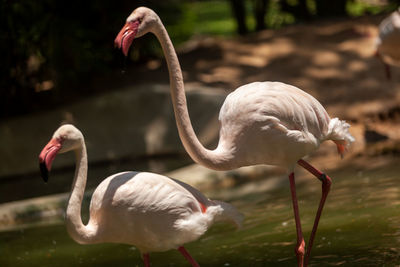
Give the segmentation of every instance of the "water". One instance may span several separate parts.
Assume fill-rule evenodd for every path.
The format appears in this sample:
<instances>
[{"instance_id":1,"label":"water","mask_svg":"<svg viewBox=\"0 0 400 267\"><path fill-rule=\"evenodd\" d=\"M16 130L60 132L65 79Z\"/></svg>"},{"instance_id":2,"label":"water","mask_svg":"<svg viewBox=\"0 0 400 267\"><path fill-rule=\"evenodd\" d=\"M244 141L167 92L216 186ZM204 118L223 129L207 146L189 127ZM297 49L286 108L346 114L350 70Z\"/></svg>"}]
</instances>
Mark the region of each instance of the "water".
<instances>
[{"instance_id":1,"label":"water","mask_svg":"<svg viewBox=\"0 0 400 267\"><path fill-rule=\"evenodd\" d=\"M400 205L399 166L392 164L386 168L378 168L361 171L361 168L350 166L328 173L334 180L320 224L313 248L310 266L400 266ZM282 185L266 192L242 194L230 194L234 189L228 189L217 194L231 195L229 201L247 216L241 230L235 230L231 225L219 224L214 226L199 240L185 246L201 266L296 266L296 259L294 255L294 247L296 240L295 229L288 182L282 176ZM138 250L131 246L115 244L79 245L69 237L63 223L49 226L35 227L0 233L0 266L140 266L144 266ZM320 187L318 180L307 175L307 179L300 179L297 186L300 210L304 235L307 240L311 230L314 214L319 201ZM152 253L150 257L152 266L190 266L177 250L160 253ZM256 181L260 184L265 181Z\"/></svg>"}]
</instances>

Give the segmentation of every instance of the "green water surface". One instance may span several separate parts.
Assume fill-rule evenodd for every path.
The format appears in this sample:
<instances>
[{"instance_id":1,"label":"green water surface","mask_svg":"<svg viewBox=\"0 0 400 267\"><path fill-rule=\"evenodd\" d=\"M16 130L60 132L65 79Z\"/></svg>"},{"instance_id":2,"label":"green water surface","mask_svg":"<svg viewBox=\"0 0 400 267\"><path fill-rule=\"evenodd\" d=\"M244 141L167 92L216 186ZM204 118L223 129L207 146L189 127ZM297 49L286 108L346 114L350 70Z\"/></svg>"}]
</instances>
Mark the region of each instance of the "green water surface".
<instances>
[{"instance_id":1,"label":"green water surface","mask_svg":"<svg viewBox=\"0 0 400 267\"><path fill-rule=\"evenodd\" d=\"M387 168L377 168L363 171L351 166L328 173L334 180L323 214L313 248L310 266L400 266L400 197L399 174L400 166L394 164ZM296 266L296 258L294 254L294 247L296 240L295 229L288 182L286 177L282 176L282 185L266 192L242 194L238 197L233 196L228 201L235 205L246 217L243 227L237 231L230 225L220 224L215 225L199 240L185 246L201 266ZM69 237L63 224L49 226L35 227L0 233L0 266L122 266L144 266L139 252L134 246L116 244L80 245L76 243ZM312 225L315 211L319 201L321 183L310 175L309 179L304 179L296 185L304 234L307 241ZM150 257L152 266L190 266L177 250L160 253L152 253Z\"/></svg>"}]
</instances>

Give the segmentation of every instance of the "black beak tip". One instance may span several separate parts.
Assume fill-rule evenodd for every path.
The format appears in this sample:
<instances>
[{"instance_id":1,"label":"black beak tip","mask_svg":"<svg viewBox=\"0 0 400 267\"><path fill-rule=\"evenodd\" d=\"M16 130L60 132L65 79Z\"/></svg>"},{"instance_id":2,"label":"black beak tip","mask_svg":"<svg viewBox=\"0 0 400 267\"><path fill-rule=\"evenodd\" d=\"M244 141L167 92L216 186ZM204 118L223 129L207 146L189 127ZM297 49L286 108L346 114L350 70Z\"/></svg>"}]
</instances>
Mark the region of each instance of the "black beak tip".
<instances>
[{"instance_id":1,"label":"black beak tip","mask_svg":"<svg viewBox=\"0 0 400 267\"><path fill-rule=\"evenodd\" d=\"M48 170L46 166L45 162L41 162L39 165L42 179L43 179L46 184L48 181Z\"/></svg>"}]
</instances>

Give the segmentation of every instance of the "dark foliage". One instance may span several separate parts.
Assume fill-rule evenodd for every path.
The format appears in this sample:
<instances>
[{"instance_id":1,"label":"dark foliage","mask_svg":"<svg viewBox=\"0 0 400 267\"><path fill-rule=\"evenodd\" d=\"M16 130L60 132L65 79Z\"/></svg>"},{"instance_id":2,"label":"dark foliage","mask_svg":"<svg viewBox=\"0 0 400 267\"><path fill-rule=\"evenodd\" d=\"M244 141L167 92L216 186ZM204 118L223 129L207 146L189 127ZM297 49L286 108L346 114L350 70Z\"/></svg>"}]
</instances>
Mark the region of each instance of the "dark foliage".
<instances>
[{"instance_id":1,"label":"dark foliage","mask_svg":"<svg viewBox=\"0 0 400 267\"><path fill-rule=\"evenodd\" d=\"M232 13L237 23L237 30L238 34L243 35L247 33L248 31L246 23L246 12L244 2L243 0L230 0L231 5Z\"/></svg>"},{"instance_id":2,"label":"dark foliage","mask_svg":"<svg viewBox=\"0 0 400 267\"><path fill-rule=\"evenodd\" d=\"M178 1L118 1L118 3L111 1L79 1L75 0L65 1L46 0L34 1L23 0L19 1L3 0L0 6L0 47L3 52L2 64L0 64L1 75L0 84L0 117L22 114L29 111L43 109L43 105L54 105L74 95L79 89L79 94L89 94L92 86L87 86L94 77L101 75L113 69L121 68L121 55L113 47L113 39L123 24L125 19L133 9L141 5L148 6L163 16L164 21L172 24L179 20L182 13ZM147 50L141 49L142 56L146 56ZM139 45L147 39L138 41Z\"/></svg>"},{"instance_id":3,"label":"dark foliage","mask_svg":"<svg viewBox=\"0 0 400 267\"><path fill-rule=\"evenodd\" d=\"M93 86L96 77L102 77L121 69L128 60L123 60L122 53L113 48L113 41L125 19L133 9L141 5L147 6L155 10L163 19L164 25L182 25L174 28L174 32L184 28L183 18L185 6L181 0L117 1L119 2L90 0L84 1L72 0L68 1L46 0L32 1L24 0L18 1L0 0L0 48L3 54L0 66L0 118L27 113L33 111L49 108L79 96L89 95L103 88ZM315 0L315 9L313 14L307 4L311 1L301 0L279 0L278 10L292 14L298 21L329 16L346 16L346 3L353 0L337 0L333 1ZM256 23L254 31L265 29L265 16L274 1L266 0L229 0L232 8L232 13L238 24L238 32L243 35L254 29L248 29L246 23L246 1L250 1ZM157 55L159 45L148 44L155 41L151 36L138 39L135 43L136 51L130 55L136 61ZM390 0L392 7L398 6L399 0Z\"/></svg>"}]
</instances>

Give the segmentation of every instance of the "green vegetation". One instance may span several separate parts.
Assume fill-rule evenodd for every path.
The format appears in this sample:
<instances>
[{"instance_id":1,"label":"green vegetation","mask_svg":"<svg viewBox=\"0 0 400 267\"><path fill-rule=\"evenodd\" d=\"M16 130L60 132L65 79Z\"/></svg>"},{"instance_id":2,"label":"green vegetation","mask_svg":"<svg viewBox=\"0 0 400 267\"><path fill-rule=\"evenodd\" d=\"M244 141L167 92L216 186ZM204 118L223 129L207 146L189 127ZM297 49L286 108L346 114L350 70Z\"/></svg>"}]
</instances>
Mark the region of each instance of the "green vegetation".
<instances>
[{"instance_id":1,"label":"green vegetation","mask_svg":"<svg viewBox=\"0 0 400 267\"><path fill-rule=\"evenodd\" d=\"M228 1L202 1L200 2L193 2L186 5L188 6L187 10L192 16L194 28L193 29L193 34L212 35L233 35L235 32L235 23L234 19L231 15L230 7Z\"/></svg>"},{"instance_id":2,"label":"green vegetation","mask_svg":"<svg viewBox=\"0 0 400 267\"><path fill-rule=\"evenodd\" d=\"M84 2L73 0L66 2L50 0L43 0L36 2L25 0L16 2L3 0L0 6L0 49L5 52L0 67L0 117L19 115L48 108L74 99L79 96L93 94L105 89L93 83L97 78L121 69L122 55L113 48L113 41L128 14L141 3L129 1L121 1L117 4L110 2L88 1ZM207 35L232 36L236 35L237 22L232 14L231 1L225 0L189 1L168 0L164 1L149 1L144 4L156 11L164 22L175 45L178 46L195 35ZM254 17L254 2L261 1L267 3L264 21L267 28L275 29L301 21L312 21L329 16L331 1L309 0L243 0L246 26L251 33L258 26ZM357 16L387 12L396 9L395 0L384 6L373 6L363 1L339 0L347 5L346 15ZM160 49L153 36L138 39L130 55L132 60L139 61L161 56ZM307 5L305 10L300 8L305 1Z\"/></svg>"},{"instance_id":3,"label":"green vegetation","mask_svg":"<svg viewBox=\"0 0 400 267\"><path fill-rule=\"evenodd\" d=\"M349 15L354 17L361 16L365 14L371 14L375 15L384 12L389 12L395 9L398 5L398 3L392 2L388 5L384 6L380 5L375 6L371 5L364 1L359 0L356 0L352 1L348 1L346 7Z\"/></svg>"}]
</instances>

